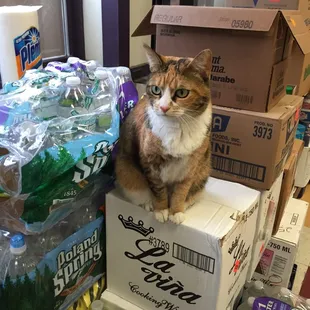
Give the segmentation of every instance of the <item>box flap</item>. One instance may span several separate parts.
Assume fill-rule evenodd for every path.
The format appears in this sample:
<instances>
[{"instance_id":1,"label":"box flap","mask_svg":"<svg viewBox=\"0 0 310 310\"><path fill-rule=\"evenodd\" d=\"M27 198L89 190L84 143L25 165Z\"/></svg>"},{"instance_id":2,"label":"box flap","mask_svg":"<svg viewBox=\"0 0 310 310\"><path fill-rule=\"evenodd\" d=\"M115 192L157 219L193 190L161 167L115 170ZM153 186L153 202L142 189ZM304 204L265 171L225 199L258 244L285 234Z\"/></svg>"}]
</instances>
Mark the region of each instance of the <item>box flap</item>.
<instances>
[{"instance_id":1,"label":"box flap","mask_svg":"<svg viewBox=\"0 0 310 310\"><path fill-rule=\"evenodd\" d=\"M228 29L254 31L269 31L277 15L277 11L273 10L257 9L242 9L230 8L208 7L186 6L155 6L152 14L151 23L158 24L184 26L208 28ZM237 21L246 21L242 25Z\"/></svg>"},{"instance_id":2,"label":"box flap","mask_svg":"<svg viewBox=\"0 0 310 310\"><path fill-rule=\"evenodd\" d=\"M156 34L156 25L151 23L151 19L154 7L152 7L152 8L143 19L134 32L133 31L132 37L142 36L147 35Z\"/></svg>"},{"instance_id":3,"label":"box flap","mask_svg":"<svg viewBox=\"0 0 310 310\"><path fill-rule=\"evenodd\" d=\"M155 27L149 24L157 24L183 26L224 29L251 31L261 31L268 32L270 29L278 13L278 10L256 9L242 9L230 8L208 7L186 6L154 6L152 10L148 13L134 32L132 36L140 36L155 33Z\"/></svg>"},{"instance_id":4,"label":"box flap","mask_svg":"<svg viewBox=\"0 0 310 310\"><path fill-rule=\"evenodd\" d=\"M300 13L299 11L283 11L285 10L281 11L281 12L287 22L288 25L294 37L300 48L305 55L309 53L310 53L310 33L304 22L304 18Z\"/></svg>"},{"instance_id":5,"label":"box flap","mask_svg":"<svg viewBox=\"0 0 310 310\"><path fill-rule=\"evenodd\" d=\"M297 245L299 241L301 231L304 225L305 220L308 208L308 203L304 201L291 198L286 206L284 214L278 231L274 238Z\"/></svg>"}]
</instances>

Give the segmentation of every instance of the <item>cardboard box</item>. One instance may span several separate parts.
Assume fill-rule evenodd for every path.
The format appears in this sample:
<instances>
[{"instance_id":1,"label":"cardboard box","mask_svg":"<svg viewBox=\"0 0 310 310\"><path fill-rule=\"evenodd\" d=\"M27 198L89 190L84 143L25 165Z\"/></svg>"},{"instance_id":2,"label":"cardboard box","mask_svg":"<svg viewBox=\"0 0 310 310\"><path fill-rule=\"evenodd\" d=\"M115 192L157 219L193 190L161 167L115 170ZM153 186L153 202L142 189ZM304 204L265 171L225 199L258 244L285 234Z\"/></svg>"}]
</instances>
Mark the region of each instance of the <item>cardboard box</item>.
<instances>
[{"instance_id":1,"label":"cardboard box","mask_svg":"<svg viewBox=\"0 0 310 310\"><path fill-rule=\"evenodd\" d=\"M138 307L115 294L111 293L111 292L107 290L105 291L104 291L101 297L101 298L104 303L104 309L102 310L143 310L143 309Z\"/></svg>"},{"instance_id":2,"label":"cardboard box","mask_svg":"<svg viewBox=\"0 0 310 310\"><path fill-rule=\"evenodd\" d=\"M245 282L251 258L252 248L256 226L260 193L239 184L210 178L206 187L206 191L202 200L186 211L186 219L179 227L170 222L162 224L155 220L154 215L122 199L115 191L107 195L106 221L107 237L107 256L108 290L141 308L151 310L160 308L186 310L219 310L232 309L235 300Z\"/></svg>"},{"instance_id":3,"label":"cardboard box","mask_svg":"<svg viewBox=\"0 0 310 310\"><path fill-rule=\"evenodd\" d=\"M287 203L292 195L295 183L295 179L298 159L299 159L302 153L304 146L303 141L295 139L293 146L292 151L284 167L283 179L282 183L280 196L273 230L273 234L276 234L279 228L283 215Z\"/></svg>"},{"instance_id":4,"label":"cardboard box","mask_svg":"<svg viewBox=\"0 0 310 310\"><path fill-rule=\"evenodd\" d=\"M307 46L310 41L310 36L301 15L294 15L293 21L288 11L264 10L204 7L170 6L155 6L144 19L133 34L135 36L157 33L156 40L156 50L163 55L186 57L194 57L203 49L210 48L213 53L213 62L211 79L213 104L223 106L254 111L264 112L271 109L285 95L286 75L288 62L287 58L290 54L292 43L291 32L301 47Z\"/></svg>"},{"instance_id":5,"label":"cardboard box","mask_svg":"<svg viewBox=\"0 0 310 310\"><path fill-rule=\"evenodd\" d=\"M304 187L309 183L310 179L310 147L304 147L300 158L297 164L295 186L303 188Z\"/></svg>"},{"instance_id":6,"label":"cardboard box","mask_svg":"<svg viewBox=\"0 0 310 310\"><path fill-rule=\"evenodd\" d=\"M257 222L256 231L252 253L252 258L249 270L248 277L249 281L252 277L264 251L267 245L270 240L272 233L280 195L283 174L281 173L272 186L270 190L262 191L261 192Z\"/></svg>"},{"instance_id":7,"label":"cardboard box","mask_svg":"<svg viewBox=\"0 0 310 310\"><path fill-rule=\"evenodd\" d=\"M225 2L225 6L229 7L242 8L246 8L267 9L271 9L292 10L308 10L308 5L309 0L226 0Z\"/></svg>"},{"instance_id":8,"label":"cardboard box","mask_svg":"<svg viewBox=\"0 0 310 310\"><path fill-rule=\"evenodd\" d=\"M212 160L213 168L211 174L215 177L241 183L251 187L264 190L270 189L272 185L281 172L292 148L297 128L300 110L302 104L303 98L298 96L286 95L270 112L266 113L251 112L242 110L238 110L214 106L213 109L213 118L211 139L212 145Z\"/></svg>"},{"instance_id":9,"label":"cardboard box","mask_svg":"<svg viewBox=\"0 0 310 310\"><path fill-rule=\"evenodd\" d=\"M277 234L271 238L267 248L264 253L262 258L257 267L252 280L260 280L266 284L271 285L286 287L288 286L298 247L301 231L303 227L308 208L308 203L297 199L291 198L288 203L283 217L281 223L280 228Z\"/></svg>"},{"instance_id":10,"label":"cardboard box","mask_svg":"<svg viewBox=\"0 0 310 310\"><path fill-rule=\"evenodd\" d=\"M292 49L291 56L288 61L288 66L287 83L291 85L296 85L296 94L302 96L307 95L310 89L310 42L307 38L302 45L300 44L302 40L299 40L299 42L294 41ZM310 24L310 18L308 17L306 22ZM295 18L292 12L291 21Z\"/></svg>"}]
</instances>

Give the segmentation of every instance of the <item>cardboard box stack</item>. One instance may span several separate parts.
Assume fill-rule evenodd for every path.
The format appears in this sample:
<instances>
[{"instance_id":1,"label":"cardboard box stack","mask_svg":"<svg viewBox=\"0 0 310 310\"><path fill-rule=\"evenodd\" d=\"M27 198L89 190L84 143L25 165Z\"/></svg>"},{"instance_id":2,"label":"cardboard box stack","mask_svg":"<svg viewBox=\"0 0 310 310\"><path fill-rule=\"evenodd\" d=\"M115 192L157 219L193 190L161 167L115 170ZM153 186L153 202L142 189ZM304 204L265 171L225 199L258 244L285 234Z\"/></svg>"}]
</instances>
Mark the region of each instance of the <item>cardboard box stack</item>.
<instances>
[{"instance_id":1,"label":"cardboard box stack","mask_svg":"<svg viewBox=\"0 0 310 310\"><path fill-rule=\"evenodd\" d=\"M286 208L278 231L271 239L254 273L253 280L260 280L269 285L288 287L291 273L294 265L299 243L300 236L307 213L308 203L301 200L290 198Z\"/></svg>"},{"instance_id":2,"label":"cardboard box stack","mask_svg":"<svg viewBox=\"0 0 310 310\"><path fill-rule=\"evenodd\" d=\"M300 12L280 10L169 6L156 6L147 14L132 36L156 34L156 49L159 54L194 58L202 49L210 48L213 52L211 81L213 106L212 139L213 178L207 183L205 198L186 212L188 218L179 228L170 223L163 225L156 222L151 215L123 200L116 191L108 195L107 201L108 269L108 290L141 308L154 309L164 306L177 309L199 309L232 309L245 281L251 279L263 253L270 240L275 223L278 227L293 186L297 160L303 145L294 143L303 97L284 94L290 75L290 66L293 48L300 53L299 75L295 80L297 93L310 90L310 78L302 72L310 63L310 35ZM115 238L121 235L125 237L117 243ZM280 200L281 210L277 209Z\"/></svg>"}]
</instances>

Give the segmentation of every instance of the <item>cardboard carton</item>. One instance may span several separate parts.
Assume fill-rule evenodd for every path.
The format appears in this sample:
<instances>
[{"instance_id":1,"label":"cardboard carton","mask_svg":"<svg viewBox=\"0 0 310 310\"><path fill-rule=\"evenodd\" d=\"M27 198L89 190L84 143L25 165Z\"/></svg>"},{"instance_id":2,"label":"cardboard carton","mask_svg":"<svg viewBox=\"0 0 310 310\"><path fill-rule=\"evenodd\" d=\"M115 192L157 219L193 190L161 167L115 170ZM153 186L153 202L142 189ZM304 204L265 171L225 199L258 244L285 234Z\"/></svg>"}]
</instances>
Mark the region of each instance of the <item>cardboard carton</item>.
<instances>
[{"instance_id":1,"label":"cardboard carton","mask_svg":"<svg viewBox=\"0 0 310 310\"><path fill-rule=\"evenodd\" d=\"M286 95L282 99L277 106L267 113L262 113L231 109L215 106L213 108L213 118L211 139L212 145L212 166L213 164L212 176L219 178L241 183L254 188L261 189L270 189L272 185L281 172L292 148L297 128L300 110L302 104L303 98L298 96Z\"/></svg>"},{"instance_id":2,"label":"cardboard carton","mask_svg":"<svg viewBox=\"0 0 310 310\"><path fill-rule=\"evenodd\" d=\"M163 55L186 57L195 57L202 49L210 48L213 53L213 62L211 79L213 104L223 106L254 111L264 112L271 109L281 98L285 94L286 76L288 62L287 58L291 54L292 42L291 32L302 50L308 51L310 36L301 15L295 15L293 20L288 11L244 9L185 6L155 6L144 19L133 34L135 36L156 33L156 50Z\"/></svg>"},{"instance_id":3,"label":"cardboard carton","mask_svg":"<svg viewBox=\"0 0 310 310\"><path fill-rule=\"evenodd\" d=\"M284 212L286 206L292 194L294 188L296 172L298 159L299 159L302 153L304 146L303 141L295 139L293 146L292 151L284 167L283 181L282 182L281 191L275 221L274 223L273 234L276 234L279 228Z\"/></svg>"},{"instance_id":4,"label":"cardboard carton","mask_svg":"<svg viewBox=\"0 0 310 310\"><path fill-rule=\"evenodd\" d=\"M117 295L110 292L110 291L107 290L103 292L101 299L103 300L104 304L104 310L143 310L142 308L138 307L131 303L130 303L121 297Z\"/></svg>"},{"instance_id":5,"label":"cardboard carton","mask_svg":"<svg viewBox=\"0 0 310 310\"><path fill-rule=\"evenodd\" d=\"M272 186L270 190L262 191L261 192L259 207L257 223L252 253L252 258L249 270L248 277L249 281L252 277L264 251L267 245L270 240L272 233L280 195L283 173L282 173L277 179Z\"/></svg>"},{"instance_id":6,"label":"cardboard carton","mask_svg":"<svg viewBox=\"0 0 310 310\"><path fill-rule=\"evenodd\" d=\"M155 310L160 308L186 310L219 310L232 309L235 300L245 282L251 258L252 248L256 226L260 193L239 184L210 178L206 187L206 191L202 200L186 211L186 219L180 226L169 222L162 224L155 220L154 215L126 201L115 191L107 195L106 217L107 241L107 256L108 290L143 309Z\"/></svg>"},{"instance_id":7,"label":"cardboard carton","mask_svg":"<svg viewBox=\"0 0 310 310\"><path fill-rule=\"evenodd\" d=\"M230 7L241 8L246 8L267 9L272 9L291 10L295 10L308 11L309 0L253 0L226 0L224 6Z\"/></svg>"},{"instance_id":8,"label":"cardboard carton","mask_svg":"<svg viewBox=\"0 0 310 310\"><path fill-rule=\"evenodd\" d=\"M252 280L260 280L266 284L287 287L289 283L290 277L297 253L301 230L302 230L308 209L308 203L297 199L291 198L288 203L283 217L281 223L280 228L276 235L272 237L257 267Z\"/></svg>"}]
</instances>

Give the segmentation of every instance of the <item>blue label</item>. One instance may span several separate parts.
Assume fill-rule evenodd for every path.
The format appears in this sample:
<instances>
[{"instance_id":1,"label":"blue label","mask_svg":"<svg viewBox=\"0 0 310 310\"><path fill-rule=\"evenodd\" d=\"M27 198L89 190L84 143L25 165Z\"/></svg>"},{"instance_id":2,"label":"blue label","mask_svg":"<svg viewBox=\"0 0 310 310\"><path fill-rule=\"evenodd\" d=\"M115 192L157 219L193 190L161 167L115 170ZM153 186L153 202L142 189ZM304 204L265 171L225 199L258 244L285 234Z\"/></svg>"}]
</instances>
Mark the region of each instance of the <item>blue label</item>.
<instances>
[{"instance_id":1,"label":"blue label","mask_svg":"<svg viewBox=\"0 0 310 310\"><path fill-rule=\"evenodd\" d=\"M32 27L26 31L22 34L14 39L14 44L17 67L18 75L19 79L24 75L26 70L34 69L35 68L39 68L42 64L42 59L40 45L40 34L37 28Z\"/></svg>"},{"instance_id":2,"label":"blue label","mask_svg":"<svg viewBox=\"0 0 310 310\"><path fill-rule=\"evenodd\" d=\"M226 131L228 125L230 120L230 116L227 116L213 113L212 124L212 132L222 132Z\"/></svg>"}]
</instances>

